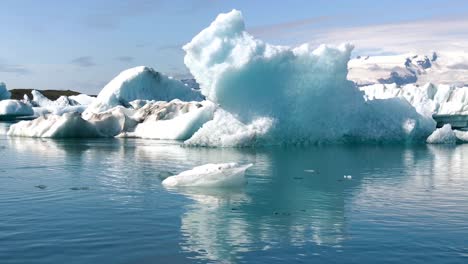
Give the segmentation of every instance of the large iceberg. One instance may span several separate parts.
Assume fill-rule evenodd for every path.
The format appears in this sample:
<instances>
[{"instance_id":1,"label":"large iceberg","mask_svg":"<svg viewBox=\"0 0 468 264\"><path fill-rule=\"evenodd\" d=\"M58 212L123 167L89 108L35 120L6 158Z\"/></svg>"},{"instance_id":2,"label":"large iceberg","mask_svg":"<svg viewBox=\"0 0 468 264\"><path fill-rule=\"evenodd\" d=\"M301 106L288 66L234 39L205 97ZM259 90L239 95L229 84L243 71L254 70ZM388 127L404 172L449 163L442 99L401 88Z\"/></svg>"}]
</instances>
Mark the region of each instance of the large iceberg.
<instances>
[{"instance_id":1,"label":"large iceberg","mask_svg":"<svg viewBox=\"0 0 468 264\"><path fill-rule=\"evenodd\" d=\"M5 83L1 82L0 83L0 100L10 99L11 95L11 93L7 90L6 85Z\"/></svg>"},{"instance_id":2,"label":"large iceberg","mask_svg":"<svg viewBox=\"0 0 468 264\"><path fill-rule=\"evenodd\" d=\"M181 81L170 78L148 67L140 66L123 71L103 88L97 97L87 109L84 114L86 116L92 113L97 113L105 111L117 106L131 107L130 102L138 99L143 100L170 101L174 99L179 99L185 101L201 101L203 98L199 91L194 90L183 84Z\"/></svg>"},{"instance_id":3,"label":"large iceberg","mask_svg":"<svg viewBox=\"0 0 468 264\"><path fill-rule=\"evenodd\" d=\"M202 94L219 105L236 119L231 123L252 124L261 117L272 121L268 132L256 133L256 143L266 144L260 136L268 139L270 144L293 143L306 143L360 141L401 141L425 139L435 128L435 122L429 117L421 115L403 99L365 101L363 94L353 82L347 80L347 66L353 46L346 44L336 47L323 45L314 50L308 43L295 48L270 45L251 36L245 29L244 21L240 12L234 10L225 14L220 14L210 26L202 31L183 47L186 52L184 62L199 84ZM221 121L217 119L206 123L204 127L213 128L199 131L187 142L194 145L220 146L223 138L234 131L212 123ZM228 145L246 145L245 137L240 137L238 142L231 141Z\"/></svg>"}]
</instances>

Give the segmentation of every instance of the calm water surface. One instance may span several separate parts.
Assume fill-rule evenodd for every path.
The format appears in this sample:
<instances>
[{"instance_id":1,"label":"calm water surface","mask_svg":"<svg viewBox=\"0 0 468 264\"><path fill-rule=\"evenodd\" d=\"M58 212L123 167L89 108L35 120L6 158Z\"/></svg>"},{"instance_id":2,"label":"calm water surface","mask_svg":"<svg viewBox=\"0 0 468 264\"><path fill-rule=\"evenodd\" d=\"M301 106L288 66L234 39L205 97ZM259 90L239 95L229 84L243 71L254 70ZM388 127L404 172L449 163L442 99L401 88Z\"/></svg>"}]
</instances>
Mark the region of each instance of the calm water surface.
<instances>
[{"instance_id":1,"label":"calm water surface","mask_svg":"<svg viewBox=\"0 0 468 264\"><path fill-rule=\"evenodd\" d=\"M179 143L132 139L63 140L0 137L0 263L284 263L468 263L468 145L450 146L329 146L302 148L222 149L184 148ZM241 189L223 190L195 189L166 189L161 186L161 178L169 173L175 173L206 163L231 161L255 164L247 173L248 185ZM352 179L343 179L343 175L352 175Z\"/></svg>"}]
</instances>

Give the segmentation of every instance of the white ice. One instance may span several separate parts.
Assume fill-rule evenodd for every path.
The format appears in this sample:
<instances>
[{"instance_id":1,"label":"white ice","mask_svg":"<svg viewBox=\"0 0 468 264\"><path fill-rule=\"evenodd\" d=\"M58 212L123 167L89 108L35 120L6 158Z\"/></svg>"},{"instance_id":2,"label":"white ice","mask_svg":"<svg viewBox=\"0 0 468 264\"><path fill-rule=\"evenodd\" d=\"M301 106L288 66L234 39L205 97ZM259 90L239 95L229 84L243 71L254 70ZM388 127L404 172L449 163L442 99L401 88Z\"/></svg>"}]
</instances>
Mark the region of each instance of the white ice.
<instances>
[{"instance_id":1,"label":"white ice","mask_svg":"<svg viewBox=\"0 0 468 264\"><path fill-rule=\"evenodd\" d=\"M179 99L185 101L201 101L204 97L197 91L193 90L178 80L173 79L162 74L149 67L140 66L123 71L105 86L85 112L84 115L86 116L92 113L97 113L105 111L117 106L131 107L130 102L138 99L143 100L170 101L174 99Z\"/></svg>"},{"instance_id":2,"label":"white ice","mask_svg":"<svg viewBox=\"0 0 468 264\"><path fill-rule=\"evenodd\" d=\"M238 187L244 185L246 182L245 175L245 171L252 166L252 164L242 165L235 163L223 163L219 164L208 164L196 167L190 170L185 171L177 175L166 178L162 183L165 187Z\"/></svg>"},{"instance_id":3,"label":"white ice","mask_svg":"<svg viewBox=\"0 0 468 264\"><path fill-rule=\"evenodd\" d=\"M8 99L0 101L0 116L18 117L19 116L31 116L34 114L33 110L31 106L21 101L15 100Z\"/></svg>"}]
</instances>

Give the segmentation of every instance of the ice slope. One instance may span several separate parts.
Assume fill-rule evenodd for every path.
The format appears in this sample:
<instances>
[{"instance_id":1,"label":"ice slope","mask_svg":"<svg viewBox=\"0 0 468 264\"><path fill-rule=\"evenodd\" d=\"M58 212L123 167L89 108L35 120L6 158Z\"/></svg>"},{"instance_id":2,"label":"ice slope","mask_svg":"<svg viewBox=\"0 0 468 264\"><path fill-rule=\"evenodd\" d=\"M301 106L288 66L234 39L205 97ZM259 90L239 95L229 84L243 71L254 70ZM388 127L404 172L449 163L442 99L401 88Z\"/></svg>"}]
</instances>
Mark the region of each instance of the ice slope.
<instances>
[{"instance_id":1,"label":"ice slope","mask_svg":"<svg viewBox=\"0 0 468 264\"><path fill-rule=\"evenodd\" d=\"M91 113L99 113L120 105L126 107L130 107L130 102L138 99L145 100L170 101L174 99L179 99L185 101L199 101L203 100L203 96L199 92L192 89L177 80L168 77L148 67L140 66L123 71L103 88L91 105L87 108L84 114L85 116Z\"/></svg>"},{"instance_id":2,"label":"ice slope","mask_svg":"<svg viewBox=\"0 0 468 264\"><path fill-rule=\"evenodd\" d=\"M177 175L166 178L162 183L166 187L236 187L244 185L246 182L245 175L245 171L252 166L252 164L242 165L235 163L223 163L219 164L208 164L196 167L190 170L185 171Z\"/></svg>"},{"instance_id":3,"label":"ice slope","mask_svg":"<svg viewBox=\"0 0 468 264\"><path fill-rule=\"evenodd\" d=\"M395 84L378 84L360 87L361 90L365 92L365 96L367 100L380 99L386 99L396 97L403 98L413 105L418 112L424 115L430 116L433 114L445 114L449 115L462 114L468 114L468 87L457 87L450 85L437 85L430 83L423 85L408 84L403 86L398 86Z\"/></svg>"},{"instance_id":4,"label":"ice slope","mask_svg":"<svg viewBox=\"0 0 468 264\"><path fill-rule=\"evenodd\" d=\"M433 120L417 113L411 105L400 99L366 101L355 84L347 80L347 66L353 46L349 45L335 47L323 45L314 50L308 43L295 48L271 45L255 38L245 31L244 21L240 12L234 10L228 13L219 15L211 25L202 31L183 47L186 53L184 62L200 85L201 92L210 100L218 104L243 124L251 124L260 118L273 120L273 124L266 133L256 134L256 142L265 142L264 138L269 138L267 144L291 143L295 144L329 142L356 141L394 141L423 140L436 128ZM222 145L220 138L227 137L233 132L213 123L221 121L217 119L204 124L213 129L200 130L188 142L195 145ZM245 137L239 137L239 140L230 141L229 145L246 145Z\"/></svg>"},{"instance_id":5,"label":"ice slope","mask_svg":"<svg viewBox=\"0 0 468 264\"><path fill-rule=\"evenodd\" d=\"M431 54L422 55L413 53L381 56L359 56L348 63L349 72L348 78L361 86L375 84L379 83L384 84L389 84L394 83L398 85L403 85L412 83L422 85L430 82L438 84L444 84L460 86L468 85L468 53L463 52L443 51L438 51Z\"/></svg>"},{"instance_id":6,"label":"ice slope","mask_svg":"<svg viewBox=\"0 0 468 264\"><path fill-rule=\"evenodd\" d=\"M7 90L6 85L5 83L1 82L0 83L0 100L10 99L11 95L11 93Z\"/></svg>"},{"instance_id":7,"label":"ice slope","mask_svg":"<svg viewBox=\"0 0 468 264\"><path fill-rule=\"evenodd\" d=\"M140 138L162 139L185 140L189 138L204 124L213 118L215 107L213 103L206 101L185 103L177 99L162 106L155 104L148 104L138 110L135 116L139 116L143 112L150 112L149 116L145 118L145 121L137 125L133 135Z\"/></svg>"},{"instance_id":8,"label":"ice slope","mask_svg":"<svg viewBox=\"0 0 468 264\"><path fill-rule=\"evenodd\" d=\"M455 133L452 129L449 123L443 126L443 127L436 130L427 138L427 143L434 144L454 144L457 142L457 138Z\"/></svg>"},{"instance_id":9,"label":"ice slope","mask_svg":"<svg viewBox=\"0 0 468 264\"><path fill-rule=\"evenodd\" d=\"M0 101L0 116L14 117L23 116L31 116L35 113L34 112L31 106L21 101L15 100L8 99Z\"/></svg>"}]
</instances>

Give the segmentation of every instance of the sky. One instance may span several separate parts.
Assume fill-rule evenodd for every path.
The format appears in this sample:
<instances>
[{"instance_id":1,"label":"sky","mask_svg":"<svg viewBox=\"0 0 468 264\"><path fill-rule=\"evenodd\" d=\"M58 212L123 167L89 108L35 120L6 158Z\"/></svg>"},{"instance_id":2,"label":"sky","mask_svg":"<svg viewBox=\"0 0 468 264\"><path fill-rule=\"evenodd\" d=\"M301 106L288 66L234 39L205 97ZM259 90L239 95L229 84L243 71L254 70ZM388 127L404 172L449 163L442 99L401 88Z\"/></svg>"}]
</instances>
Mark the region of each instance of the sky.
<instances>
[{"instance_id":1,"label":"sky","mask_svg":"<svg viewBox=\"0 0 468 264\"><path fill-rule=\"evenodd\" d=\"M307 42L317 45L350 42L356 46L353 55L386 55L412 52L428 54L442 49L463 51L468 50L468 0L422 1L376 0L289 0L285 1L249 0L170 0L87 0L73 1L51 0L1 0L0 5L0 82L5 82L8 88L68 89L96 95L101 88L122 70L136 66L145 65L177 78L189 78L190 74L183 62L184 51L180 48L214 20L218 14L235 9L242 11L248 31L256 37L274 44L292 46Z\"/></svg>"}]
</instances>

